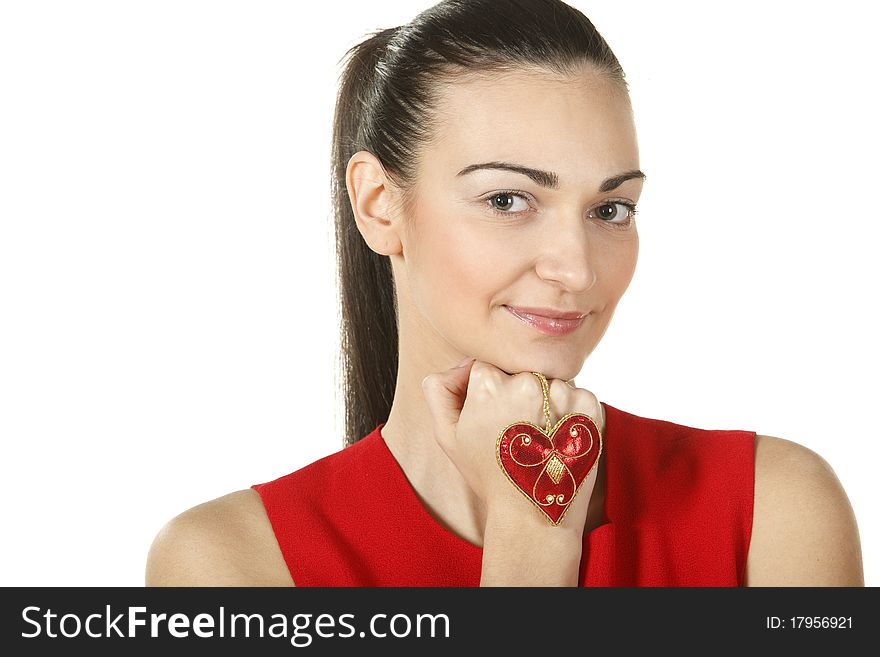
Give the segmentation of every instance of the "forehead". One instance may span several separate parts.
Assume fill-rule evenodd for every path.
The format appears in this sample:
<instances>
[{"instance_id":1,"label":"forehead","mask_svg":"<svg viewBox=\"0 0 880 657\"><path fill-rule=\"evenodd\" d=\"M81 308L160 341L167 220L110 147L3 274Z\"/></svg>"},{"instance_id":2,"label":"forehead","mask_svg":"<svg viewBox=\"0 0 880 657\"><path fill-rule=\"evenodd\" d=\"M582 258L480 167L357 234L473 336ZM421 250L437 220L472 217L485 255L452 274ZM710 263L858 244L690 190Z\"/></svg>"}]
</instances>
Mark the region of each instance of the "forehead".
<instances>
[{"instance_id":1,"label":"forehead","mask_svg":"<svg viewBox=\"0 0 880 657\"><path fill-rule=\"evenodd\" d=\"M638 167L638 149L629 96L621 86L586 67L577 75L566 77L547 71L516 71L468 76L440 85L436 107L436 127L430 146L430 157L424 158L425 167L449 169L487 160L509 160L560 172L560 184L578 182L605 174Z\"/></svg>"}]
</instances>

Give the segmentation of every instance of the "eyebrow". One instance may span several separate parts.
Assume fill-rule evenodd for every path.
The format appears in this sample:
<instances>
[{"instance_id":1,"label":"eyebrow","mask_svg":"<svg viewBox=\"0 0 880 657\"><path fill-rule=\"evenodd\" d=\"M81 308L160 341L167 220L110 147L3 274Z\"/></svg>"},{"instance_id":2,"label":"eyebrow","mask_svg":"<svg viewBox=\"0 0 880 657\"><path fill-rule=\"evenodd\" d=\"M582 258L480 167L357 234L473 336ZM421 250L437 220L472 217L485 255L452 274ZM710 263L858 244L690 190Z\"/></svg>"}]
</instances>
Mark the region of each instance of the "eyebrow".
<instances>
[{"instance_id":1,"label":"eyebrow","mask_svg":"<svg viewBox=\"0 0 880 657\"><path fill-rule=\"evenodd\" d=\"M540 186L551 189L558 189L559 178L556 173L510 163L493 161L484 163L470 165L458 172L457 176L462 176L478 170L507 170L527 176ZM641 170L631 170L609 178L602 182L599 188L599 192L607 192L615 189L628 180L633 179L645 179L646 175Z\"/></svg>"}]
</instances>

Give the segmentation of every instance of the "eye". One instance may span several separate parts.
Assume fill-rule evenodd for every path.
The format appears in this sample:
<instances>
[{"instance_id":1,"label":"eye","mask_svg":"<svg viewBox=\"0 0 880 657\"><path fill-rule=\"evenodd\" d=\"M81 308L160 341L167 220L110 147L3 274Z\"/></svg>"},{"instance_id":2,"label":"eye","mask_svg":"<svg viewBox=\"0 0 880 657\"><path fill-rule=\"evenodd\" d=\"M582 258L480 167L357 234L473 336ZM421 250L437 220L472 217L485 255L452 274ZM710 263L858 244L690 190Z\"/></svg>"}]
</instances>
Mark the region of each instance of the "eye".
<instances>
[{"instance_id":1,"label":"eye","mask_svg":"<svg viewBox=\"0 0 880 657\"><path fill-rule=\"evenodd\" d=\"M510 191L494 192L490 197L489 196L486 200L492 210L499 214L514 214L528 210L529 206L527 197L519 193Z\"/></svg>"},{"instance_id":2,"label":"eye","mask_svg":"<svg viewBox=\"0 0 880 657\"><path fill-rule=\"evenodd\" d=\"M604 222L619 228L623 228L627 227L633 222L637 209L635 205L629 202L617 201L610 201L601 204L595 208L593 212L595 216Z\"/></svg>"}]
</instances>

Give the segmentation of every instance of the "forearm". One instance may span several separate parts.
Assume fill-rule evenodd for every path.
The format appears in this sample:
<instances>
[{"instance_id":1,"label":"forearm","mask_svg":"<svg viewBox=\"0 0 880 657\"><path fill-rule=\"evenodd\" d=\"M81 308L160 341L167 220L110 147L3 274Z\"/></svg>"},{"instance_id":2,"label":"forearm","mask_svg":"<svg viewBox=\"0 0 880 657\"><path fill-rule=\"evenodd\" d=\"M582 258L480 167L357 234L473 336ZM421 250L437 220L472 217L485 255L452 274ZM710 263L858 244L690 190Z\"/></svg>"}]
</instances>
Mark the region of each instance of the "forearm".
<instances>
[{"instance_id":1,"label":"forearm","mask_svg":"<svg viewBox=\"0 0 880 657\"><path fill-rule=\"evenodd\" d=\"M530 521L515 520L490 515L487 521L484 538L481 578L480 586L577 586L579 582L579 572L583 542L583 532L569 527L551 525L542 517L537 516Z\"/></svg>"}]
</instances>

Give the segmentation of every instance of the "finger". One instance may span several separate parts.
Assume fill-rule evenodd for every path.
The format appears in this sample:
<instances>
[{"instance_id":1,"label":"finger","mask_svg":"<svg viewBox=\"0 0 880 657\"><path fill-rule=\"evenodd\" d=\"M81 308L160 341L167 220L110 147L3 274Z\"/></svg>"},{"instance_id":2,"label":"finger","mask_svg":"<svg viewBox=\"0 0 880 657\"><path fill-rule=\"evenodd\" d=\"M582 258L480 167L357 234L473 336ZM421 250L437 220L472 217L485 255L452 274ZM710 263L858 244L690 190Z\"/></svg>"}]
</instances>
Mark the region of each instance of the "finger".
<instances>
[{"instance_id":1,"label":"finger","mask_svg":"<svg viewBox=\"0 0 880 657\"><path fill-rule=\"evenodd\" d=\"M551 407L554 417L558 418L571 413L583 413L590 416L601 427L601 423L598 417L602 414L598 399L591 391L572 387L569 382L561 379L553 379L550 383L549 388L551 400Z\"/></svg>"},{"instance_id":2,"label":"finger","mask_svg":"<svg viewBox=\"0 0 880 657\"><path fill-rule=\"evenodd\" d=\"M432 374L425 377L422 382L423 393L434 423L436 439L443 444L452 438L465 401L470 373L474 360L471 359L464 364L442 372Z\"/></svg>"},{"instance_id":3,"label":"finger","mask_svg":"<svg viewBox=\"0 0 880 657\"><path fill-rule=\"evenodd\" d=\"M566 385L564 381L557 379L548 380L548 389L550 404L551 419L554 424L564 416L572 411L572 389Z\"/></svg>"},{"instance_id":4,"label":"finger","mask_svg":"<svg viewBox=\"0 0 880 657\"><path fill-rule=\"evenodd\" d=\"M544 426L546 418L544 414L543 393L543 388L539 379L532 372L524 372L517 375L520 392L524 399L532 400L534 412L531 421L539 426ZM552 417L553 411L552 394L550 411Z\"/></svg>"}]
</instances>

